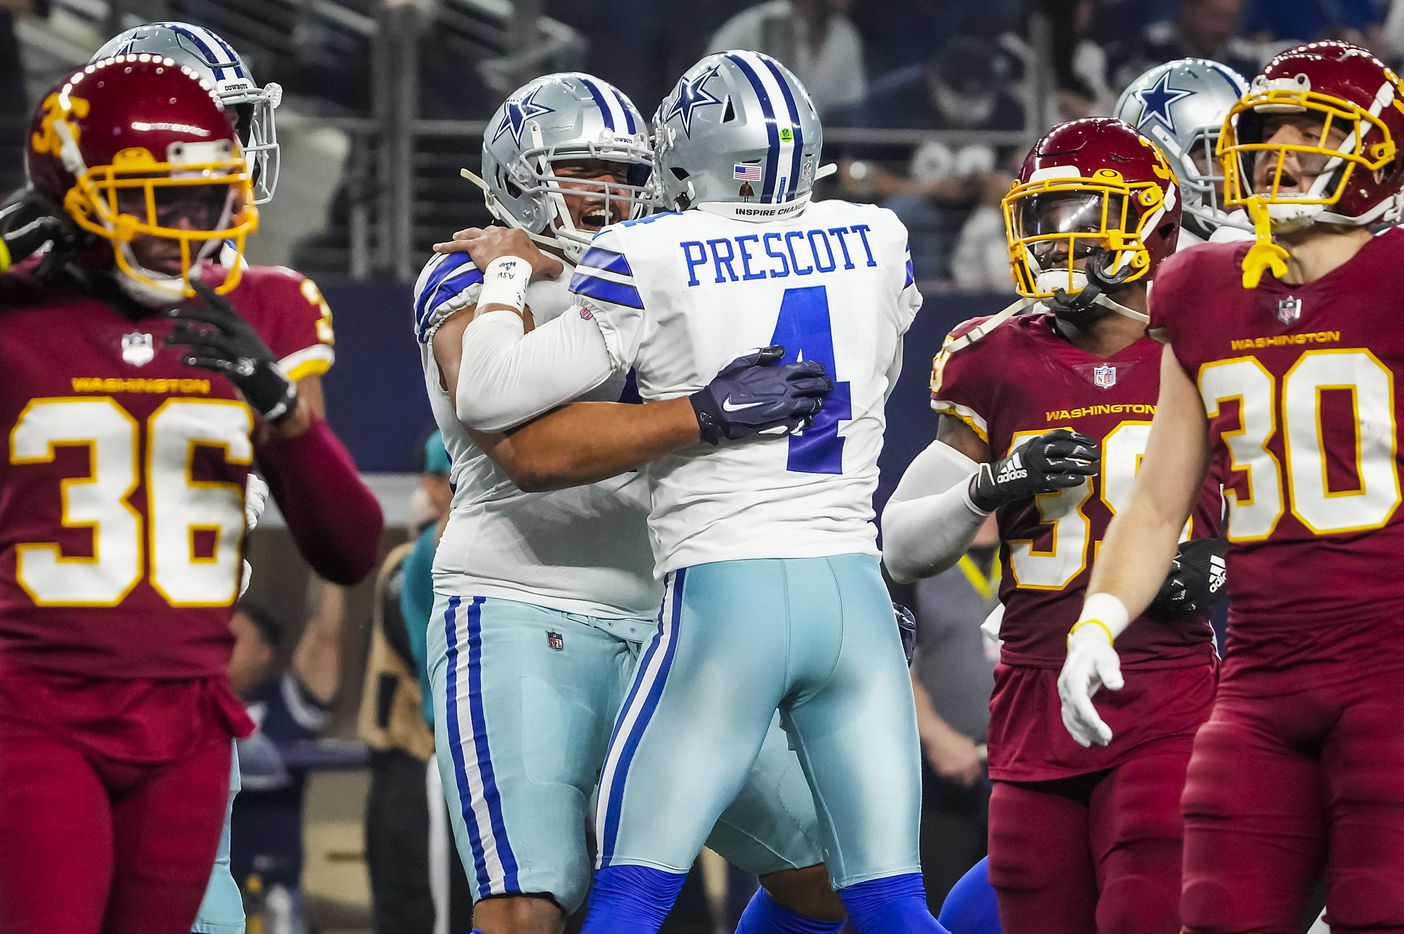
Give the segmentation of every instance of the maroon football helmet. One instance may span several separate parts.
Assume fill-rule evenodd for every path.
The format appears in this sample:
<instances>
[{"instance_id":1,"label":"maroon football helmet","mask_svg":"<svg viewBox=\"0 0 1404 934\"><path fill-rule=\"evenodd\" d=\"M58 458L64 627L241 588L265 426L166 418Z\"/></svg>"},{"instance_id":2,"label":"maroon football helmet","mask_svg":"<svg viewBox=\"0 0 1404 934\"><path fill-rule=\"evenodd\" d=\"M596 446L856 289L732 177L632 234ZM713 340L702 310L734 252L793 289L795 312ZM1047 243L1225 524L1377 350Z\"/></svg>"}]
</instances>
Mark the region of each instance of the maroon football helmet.
<instances>
[{"instance_id":1,"label":"maroon football helmet","mask_svg":"<svg viewBox=\"0 0 1404 934\"><path fill-rule=\"evenodd\" d=\"M157 55L123 55L89 64L54 87L34 114L27 153L28 178L36 190L64 208L81 229L110 243L121 285L137 297L154 301L193 295L190 283L193 268L228 242L242 255L244 238L258 226L248 169L233 126L212 88L193 71ZM157 238L170 243L143 252L161 258L161 268L149 268L139 261L134 242L150 244ZM237 284L242 263L230 262L216 291L227 292Z\"/></svg>"},{"instance_id":2,"label":"maroon football helmet","mask_svg":"<svg viewBox=\"0 0 1404 934\"><path fill-rule=\"evenodd\" d=\"M1404 183L1404 161L1398 158L1398 147L1404 139L1404 88L1396 74L1365 49L1338 40L1307 44L1278 54L1251 82L1248 93L1230 110L1217 150L1226 174L1226 203L1244 207L1256 216L1264 206L1274 223L1311 222L1364 225L1379 219L1393 204ZM1264 123L1274 115L1311 116L1309 138L1269 143ZM1306 190L1280 190L1299 186L1284 184L1296 167L1298 177L1308 170L1318 173ZM1270 169L1268 183L1255 190L1254 165L1265 160Z\"/></svg>"},{"instance_id":3,"label":"maroon football helmet","mask_svg":"<svg viewBox=\"0 0 1404 934\"><path fill-rule=\"evenodd\" d=\"M1148 278L1163 259L1174 251L1180 223L1181 201L1174 172L1156 145L1124 121L1112 118L1086 118L1065 123L1051 129L1030 150L1011 189L1002 202L1015 289L1025 298L1052 299L1057 306L1088 288L1087 262L1094 262L1101 283L1118 285Z\"/></svg>"}]
</instances>

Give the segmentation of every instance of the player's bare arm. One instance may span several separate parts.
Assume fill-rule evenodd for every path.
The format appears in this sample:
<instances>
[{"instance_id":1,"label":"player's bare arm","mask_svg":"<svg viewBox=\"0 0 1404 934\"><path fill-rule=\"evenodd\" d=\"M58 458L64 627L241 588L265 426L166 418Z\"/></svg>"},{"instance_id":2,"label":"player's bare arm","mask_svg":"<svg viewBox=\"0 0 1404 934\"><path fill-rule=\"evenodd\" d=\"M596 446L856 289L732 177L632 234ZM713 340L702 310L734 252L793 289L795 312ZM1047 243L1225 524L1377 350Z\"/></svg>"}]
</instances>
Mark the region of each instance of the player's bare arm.
<instances>
[{"instance_id":1,"label":"player's bare arm","mask_svg":"<svg viewBox=\"0 0 1404 934\"><path fill-rule=\"evenodd\" d=\"M1115 515L1093 571L1081 617L1069 634L1069 653L1058 682L1064 725L1082 746L1109 744L1113 734L1093 707L1092 696L1103 686L1117 691L1123 683L1113 641L1148 607L1164 584L1182 532L1204 481L1209 456L1206 415L1197 390L1168 346L1163 350L1159 394L1146 452L1128 504Z\"/></svg>"}]
</instances>

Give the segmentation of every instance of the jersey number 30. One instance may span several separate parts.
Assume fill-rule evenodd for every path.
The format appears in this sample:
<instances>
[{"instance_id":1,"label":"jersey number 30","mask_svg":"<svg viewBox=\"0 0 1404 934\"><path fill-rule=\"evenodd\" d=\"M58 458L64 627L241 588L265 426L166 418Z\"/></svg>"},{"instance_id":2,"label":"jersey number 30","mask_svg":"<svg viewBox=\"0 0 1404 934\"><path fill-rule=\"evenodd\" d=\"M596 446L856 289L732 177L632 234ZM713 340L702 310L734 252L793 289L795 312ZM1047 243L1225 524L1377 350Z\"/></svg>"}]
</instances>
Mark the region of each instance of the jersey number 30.
<instances>
[{"instance_id":1,"label":"jersey number 30","mask_svg":"<svg viewBox=\"0 0 1404 934\"><path fill-rule=\"evenodd\" d=\"M827 292L824 286L785 289L771 343L785 347L784 363L812 360L822 363L829 377L834 380L834 387L808 429L790 435L787 469L794 472L832 474L842 474L844 439L838 436L838 423L852 418L850 383L838 381Z\"/></svg>"},{"instance_id":2,"label":"jersey number 30","mask_svg":"<svg viewBox=\"0 0 1404 934\"><path fill-rule=\"evenodd\" d=\"M170 399L146 419L146 463L140 463L142 426L111 397L34 399L22 411L8 439L11 465L52 463L60 446L88 448L89 475L61 480L62 526L91 532L92 556L65 556L56 542L30 542L17 545L17 580L38 606L113 606L121 603L144 576L172 607L225 606L233 602L241 574L237 543L243 532L243 483L195 478L191 469L197 448L217 448L228 465L252 464L252 416L246 405L229 400ZM143 485L147 506L145 519L129 500ZM205 555L197 554L196 540L202 535L212 543Z\"/></svg>"}]
</instances>

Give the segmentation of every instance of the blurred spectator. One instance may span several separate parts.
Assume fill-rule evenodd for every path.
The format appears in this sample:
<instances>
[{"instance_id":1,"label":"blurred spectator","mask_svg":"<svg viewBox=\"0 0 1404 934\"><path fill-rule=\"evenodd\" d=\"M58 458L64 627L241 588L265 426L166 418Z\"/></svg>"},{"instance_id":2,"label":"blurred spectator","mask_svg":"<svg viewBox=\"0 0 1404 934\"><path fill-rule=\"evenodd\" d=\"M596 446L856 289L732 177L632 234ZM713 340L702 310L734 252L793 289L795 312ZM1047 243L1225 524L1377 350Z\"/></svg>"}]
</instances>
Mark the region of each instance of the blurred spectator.
<instances>
[{"instance_id":1,"label":"blurred spectator","mask_svg":"<svg viewBox=\"0 0 1404 934\"><path fill-rule=\"evenodd\" d=\"M1008 176L994 172L998 154L991 144L977 137L956 141L934 137L916 146L883 142L860 142L838 147L843 155L843 180L847 194L859 200L883 200L911 229L913 261L919 279L948 278L955 241L973 207L989 200L989 191L1008 188ZM991 41L967 35L948 39L925 63L897 70L876 80L863 101L831 121L834 125L865 129L897 129L943 131L1024 131L1024 108L1006 83L1007 64Z\"/></svg>"},{"instance_id":2,"label":"blurred spectator","mask_svg":"<svg viewBox=\"0 0 1404 934\"><path fill-rule=\"evenodd\" d=\"M765 52L785 64L804 83L822 117L861 99L866 85L862 42L856 27L846 14L852 0L770 0L734 16L719 29L709 44L709 51L747 49Z\"/></svg>"},{"instance_id":3,"label":"blurred spectator","mask_svg":"<svg viewBox=\"0 0 1404 934\"><path fill-rule=\"evenodd\" d=\"M930 56L933 37L960 35L975 35L992 40L1001 34L1020 31L1027 0L986 0L980 3L954 3L949 0L905 0L899 3L872 0L855 4L851 17L863 38L870 72L877 74L920 63Z\"/></svg>"},{"instance_id":4,"label":"blurred spectator","mask_svg":"<svg viewBox=\"0 0 1404 934\"><path fill-rule=\"evenodd\" d=\"M446 831L447 820L432 819L445 808L441 795L429 792L437 776L432 727L432 703L424 670L426 633L432 600L431 561L450 506L449 461L439 432L435 431L424 444L420 487L416 489L412 509L414 524L408 541L388 554L377 578L373 609L373 626L357 732L371 748L371 780L366 813L367 858L376 934L433 934L440 913L448 916L447 930L460 931L471 927L472 904L465 874Z\"/></svg>"},{"instance_id":5,"label":"blurred spectator","mask_svg":"<svg viewBox=\"0 0 1404 934\"><path fill-rule=\"evenodd\" d=\"M1021 154L1012 149L998 172L989 173L981 178L981 201L969 215L959 233L950 264L951 277L959 288L974 291L1008 291L1012 282L1007 238L1001 203L1017 172Z\"/></svg>"},{"instance_id":6,"label":"blurred spectator","mask_svg":"<svg viewBox=\"0 0 1404 934\"><path fill-rule=\"evenodd\" d=\"M25 73L15 30L15 20L17 16L31 13L48 16L48 0L0 0L0 199L23 184L23 167L25 130L31 117L31 106L25 85Z\"/></svg>"},{"instance_id":7,"label":"blurred spectator","mask_svg":"<svg viewBox=\"0 0 1404 934\"><path fill-rule=\"evenodd\" d=\"M1384 18L1386 3L1375 0L1247 0L1240 30L1242 34L1257 42L1286 47L1302 42L1326 38L1338 38L1362 44L1369 44L1379 40L1379 26Z\"/></svg>"},{"instance_id":8,"label":"blurred spectator","mask_svg":"<svg viewBox=\"0 0 1404 934\"><path fill-rule=\"evenodd\" d=\"M911 670L924 763L921 859L929 906L937 913L945 896L958 879L986 854L989 787L982 748L987 739L989 698L993 688L995 648L987 643L979 627L998 602L999 571L997 531L993 519L987 521L957 566L916 584L917 649Z\"/></svg>"},{"instance_id":9,"label":"blurred spectator","mask_svg":"<svg viewBox=\"0 0 1404 934\"><path fill-rule=\"evenodd\" d=\"M1246 76L1256 74L1260 66L1260 56L1256 48L1241 37L1239 32L1244 0L1180 0L1175 20L1151 23L1137 36L1126 42L1113 43L1108 49L1112 92L1116 93L1150 67L1179 58L1196 57L1217 61Z\"/></svg>"},{"instance_id":10,"label":"blurred spectator","mask_svg":"<svg viewBox=\"0 0 1404 934\"><path fill-rule=\"evenodd\" d=\"M271 894L279 888L292 896L294 916L300 916L300 880L303 860L302 819L305 770L299 765L299 744L316 738L330 723L332 703L340 688L345 590L317 581L311 586L314 606L287 669L276 667L283 628L265 612L249 604L238 605L230 623L236 640L230 662L230 678L256 725L256 733L238 743L242 789L233 806L231 856L233 876L242 886L258 875L263 890Z\"/></svg>"}]
</instances>

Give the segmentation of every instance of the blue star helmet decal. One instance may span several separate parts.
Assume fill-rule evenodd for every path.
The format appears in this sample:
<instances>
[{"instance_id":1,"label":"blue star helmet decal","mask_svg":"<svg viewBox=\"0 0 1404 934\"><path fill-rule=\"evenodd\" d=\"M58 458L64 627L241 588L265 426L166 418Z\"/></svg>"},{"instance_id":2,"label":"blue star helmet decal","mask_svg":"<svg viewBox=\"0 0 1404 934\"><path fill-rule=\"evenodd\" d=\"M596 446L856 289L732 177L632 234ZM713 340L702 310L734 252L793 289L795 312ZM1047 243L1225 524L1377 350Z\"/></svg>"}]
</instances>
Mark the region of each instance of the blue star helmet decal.
<instances>
[{"instance_id":1,"label":"blue star helmet decal","mask_svg":"<svg viewBox=\"0 0 1404 934\"><path fill-rule=\"evenodd\" d=\"M511 99L506 102L506 110L503 121L493 135L492 139L494 143L504 135L510 133L516 146L520 147L523 130L527 121L557 111L553 108L537 103L533 100L542 89L538 87L525 97L520 100Z\"/></svg>"},{"instance_id":2,"label":"blue star helmet decal","mask_svg":"<svg viewBox=\"0 0 1404 934\"><path fill-rule=\"evenodd\" d=\"M1172 132L1176 130L1172 109L1174 104L1183 99L1195 95L1194 91L1169 87L1170 75L1168 71L1160 76L1155 85L1136 93L1144 106L1136 125L1138 129L1152 118L1157 119Z\"/></svg>"},{"instance_id":3,"label":"blue star helmet decal","mask_svg":"<svg viewBox=\"0 0 1404 934\"><path fill-rule=\"evenodd\" d=\"M665 124L675 116L681 115L684 135L690 137L690 123L693 113L698 107L714 104L720 105L724 101L706 90L705 86L709 79L716 75L719 66L714 66L691 81L683 79L680 86L677 99L670 110L663 117Z\"/></svg>"}]
</instances>

